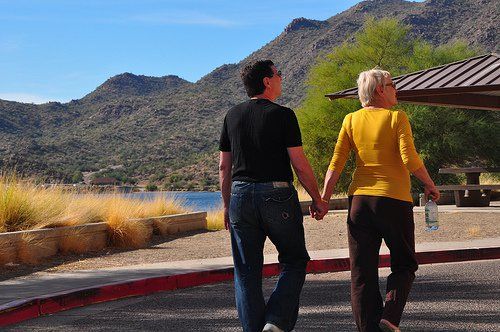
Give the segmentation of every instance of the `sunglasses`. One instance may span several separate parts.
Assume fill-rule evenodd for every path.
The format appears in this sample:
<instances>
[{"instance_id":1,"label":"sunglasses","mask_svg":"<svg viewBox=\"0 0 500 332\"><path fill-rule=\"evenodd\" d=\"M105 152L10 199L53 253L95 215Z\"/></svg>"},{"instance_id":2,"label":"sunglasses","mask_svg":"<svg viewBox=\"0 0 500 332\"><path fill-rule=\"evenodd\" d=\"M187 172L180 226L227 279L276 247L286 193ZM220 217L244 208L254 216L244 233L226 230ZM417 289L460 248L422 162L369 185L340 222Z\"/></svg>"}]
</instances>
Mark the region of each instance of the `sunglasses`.
<instances>
[{"instance_id":1,"label":"sunglasses","mask_svg":"<svg viewBox=\"0 0 500 332\"><path fill-rule=\"evenodd\" d=\"M281 70L277 70L276 75L281 78L282 77L282 73Z\"/></svg>"}]
</instances>

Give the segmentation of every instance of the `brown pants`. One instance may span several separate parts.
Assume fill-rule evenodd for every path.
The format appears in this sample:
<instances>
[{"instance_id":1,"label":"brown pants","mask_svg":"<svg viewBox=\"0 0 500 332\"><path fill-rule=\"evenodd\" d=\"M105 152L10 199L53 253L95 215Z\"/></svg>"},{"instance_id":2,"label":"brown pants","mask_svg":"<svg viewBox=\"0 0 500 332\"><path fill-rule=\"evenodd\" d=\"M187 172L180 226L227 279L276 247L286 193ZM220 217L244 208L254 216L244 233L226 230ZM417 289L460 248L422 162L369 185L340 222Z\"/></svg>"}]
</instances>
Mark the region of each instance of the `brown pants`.
<instances>
[{"instance_id":1,"label":"brown pants","mask_svg":"<svg viewBox=\"0 0 500 332\"><path fill-rule=\"evenodd\" d=\"M399 325L404 307L418 266L415 255L414 225L412 203L386 197L368 196L349 196L348 235L351 270L351 298L352 308L358 331L379 331L378 324L381 319L386 319L394 324ZM382 238L390 250L392 274L388 275L386 293L385 306L380 293L378 272L379 254Z\"/></svg>"}]
</instances>

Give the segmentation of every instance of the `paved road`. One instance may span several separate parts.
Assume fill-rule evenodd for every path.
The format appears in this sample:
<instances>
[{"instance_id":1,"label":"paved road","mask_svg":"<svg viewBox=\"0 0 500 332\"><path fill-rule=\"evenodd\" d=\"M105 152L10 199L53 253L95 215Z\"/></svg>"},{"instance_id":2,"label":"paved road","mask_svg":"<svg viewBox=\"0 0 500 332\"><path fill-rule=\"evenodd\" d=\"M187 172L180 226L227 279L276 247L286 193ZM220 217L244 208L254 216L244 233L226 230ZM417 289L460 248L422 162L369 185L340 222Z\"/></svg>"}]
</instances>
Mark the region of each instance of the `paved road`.
<instances>
[{"instance_id":1,"label":"paved road","mask_svg":"<svg viewBox=\"0 0 500 332\"><path fill-rule=\"evenodd\" d=\"M10 327L9 331L188 331L240 331L233 302L232 282L156 294L151 296L135 298L100 304L64 312L52 316L35 319ZM401 327L405 331L500 331L500 260L428 265L420 267ZM303 294L299 319L295 331L356 331L352 321L349 302L349 272L314 275L308 275ZM265 280L265 293L269 294L276 278ZM383 283L390 270L382 268L380 273Z\"/></svg>"}]
</instances>

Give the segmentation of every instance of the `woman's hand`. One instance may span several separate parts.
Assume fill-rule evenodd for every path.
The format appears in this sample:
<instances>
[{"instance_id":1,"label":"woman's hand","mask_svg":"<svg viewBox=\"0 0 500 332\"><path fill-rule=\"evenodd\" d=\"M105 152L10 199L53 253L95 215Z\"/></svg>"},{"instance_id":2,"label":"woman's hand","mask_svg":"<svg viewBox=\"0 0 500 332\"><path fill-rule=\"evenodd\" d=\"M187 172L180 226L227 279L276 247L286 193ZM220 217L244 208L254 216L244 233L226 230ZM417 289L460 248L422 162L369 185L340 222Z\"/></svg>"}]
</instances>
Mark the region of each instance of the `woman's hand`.
<instances>
[{"instance_id":1,"label":"woman's hand","mask_svg":"<svg viewBox=\"0 0 500 332\"><path fill-rule=\"evenodd\" d=\"M425 196L427 200L428 200L430 196L433 201L438 201L440 197L440 193L439 191L434 184L428 184L430 185L425 185L424 190Z\"/></svg>"},{"instance_id":2,"label":"woman's hand","mask_svg":"<svg viewBox=\"0 0 500 332\"><path fill-rule=\"evenodd\" d=\"M430 195L431 196L433 201L438 201L440 197L440 194L434 183L429 175L427 170L425 166L423 164L423 166L416 170L412 172L424 185L424 192L426 200L428 200Z\"/></svg>"}]
</instances>

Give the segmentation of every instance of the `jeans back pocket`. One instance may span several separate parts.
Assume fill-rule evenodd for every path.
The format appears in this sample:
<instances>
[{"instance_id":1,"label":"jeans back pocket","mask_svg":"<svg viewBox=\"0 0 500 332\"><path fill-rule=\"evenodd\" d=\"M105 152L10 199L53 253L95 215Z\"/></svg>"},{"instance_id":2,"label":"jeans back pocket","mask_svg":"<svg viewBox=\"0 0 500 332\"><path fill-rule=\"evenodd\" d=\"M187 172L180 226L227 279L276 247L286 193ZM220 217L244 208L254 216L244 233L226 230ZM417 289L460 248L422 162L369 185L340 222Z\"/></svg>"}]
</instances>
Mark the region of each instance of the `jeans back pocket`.
<instances>
[{"instance_id":1,"label":"jeans back pocket","mask_svg":"<svg viewBox=\"0 0 500 332\"><path fill-rule=\"evenodd\" d=\"M263 196L263 216L266 222L271 223L282 222L293 222L297 217L297 198L295 190L285 189L287 190L277 190L269 193Z\"/></svg>"}]
</instances>

